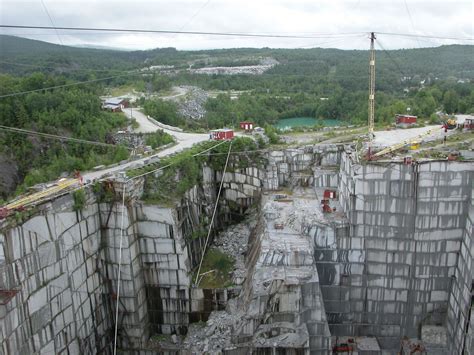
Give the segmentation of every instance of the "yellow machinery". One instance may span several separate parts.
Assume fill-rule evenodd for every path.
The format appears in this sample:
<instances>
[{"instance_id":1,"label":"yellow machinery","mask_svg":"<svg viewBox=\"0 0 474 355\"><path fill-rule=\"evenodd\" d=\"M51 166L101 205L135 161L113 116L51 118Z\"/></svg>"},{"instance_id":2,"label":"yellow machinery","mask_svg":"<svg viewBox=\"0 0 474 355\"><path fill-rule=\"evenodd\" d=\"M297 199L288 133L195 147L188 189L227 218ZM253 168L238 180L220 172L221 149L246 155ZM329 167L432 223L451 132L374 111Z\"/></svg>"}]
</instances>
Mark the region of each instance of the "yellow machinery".
<instances>
[{"instance_id":1,"label":"yellow machinery","mask_svg":"<svg viewBox=\"0 0 474 355\"><path fill-rule=\"evenodd\" d=\"M74 186L79 186L81 182L80 179L61 179L53 186L27 196L18 199L3 207L9 210L14 210L14 209L26 207L31 204L39 202L44 199L55 195L65 190Z\"/></svg>"},{"instance_id":2,"label":"yellow machinery","mask_svg":"<svg viewBox=\"0 0 474 355\"><path fill-rule=\"evenodd\" d=\"M419 145L423 138L430 135L439 130L439 128L429 129L428 131L413 138L405 140L401 142L388 147L372 155L373 158L379 157L389 153L391 153L404 147L408 145L410 145L412 149L415 146L419 147ZM419 148L414 148L414 149L418 149Z\"/></svg>"},{"instance_id":3,"label":"yellow machinery","mask_svg":"<svg viewBox=\"0 0 474 355\"><path fill-rule=\"evenodd\" d=\"M453 129L455 129L457 127L457 123L456 119L452 118L451 118L447 119L447 120L445 124L445 127L450 130Z\"/></svg>"}]
</instances>

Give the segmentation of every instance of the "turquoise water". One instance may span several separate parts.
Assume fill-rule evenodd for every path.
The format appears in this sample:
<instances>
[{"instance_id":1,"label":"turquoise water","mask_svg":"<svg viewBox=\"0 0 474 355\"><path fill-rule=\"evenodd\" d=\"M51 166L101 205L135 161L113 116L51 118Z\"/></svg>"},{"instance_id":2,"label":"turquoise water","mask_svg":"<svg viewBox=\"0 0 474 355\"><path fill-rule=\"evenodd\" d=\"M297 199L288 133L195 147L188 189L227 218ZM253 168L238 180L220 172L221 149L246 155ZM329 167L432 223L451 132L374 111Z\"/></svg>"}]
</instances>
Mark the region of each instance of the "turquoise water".
<instances>
[{"instance_id":1,"label":"turquoise water","mask_svg":"<svg viewBox=\"0 0 474 355\"><path fill-rule=\"evenodd\" d=\"M341 124L341 120L331 120L327 119L325 120L321 120L309 117L296 117L294 118L280 119L274 126L279 129L283 130L288 129L295 127L309 127L313 126L317 123L321 123L325 126L336 126Z\"/></svg>"}]
</instances>

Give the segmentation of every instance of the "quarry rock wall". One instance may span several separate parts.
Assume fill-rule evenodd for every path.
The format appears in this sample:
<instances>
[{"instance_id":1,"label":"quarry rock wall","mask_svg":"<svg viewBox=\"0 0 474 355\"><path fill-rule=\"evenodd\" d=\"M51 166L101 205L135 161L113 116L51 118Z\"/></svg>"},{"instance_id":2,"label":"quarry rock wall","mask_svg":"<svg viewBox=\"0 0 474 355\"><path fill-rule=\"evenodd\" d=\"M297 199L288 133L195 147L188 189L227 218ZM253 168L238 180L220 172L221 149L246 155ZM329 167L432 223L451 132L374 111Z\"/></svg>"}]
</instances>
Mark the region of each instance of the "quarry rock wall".
<instances>
[{"instance_id":1,"label":"quarry rock wall","mask_svg":"<svg viewBox=\"0 0 474 355\"><path fill-rule=\"evenodd\" d=\"M468 162L430 161L409 165L395 162L360 165L353 162L350 154L344 154L341 161L339 197L350 224L349 233L338 236L332 245L318 245L324 249L335 249L341 256L321 260L341 275L322 288L325 303L334 303L334 307L326 307L332 334L376 335L384 348L395 348L403 336L420 337L423 325L446 325L449 304L456 311L455 301L449 302L454 279L457 272L459 279L464 281L451 299L456 299L465 314L467 310L466 303L466 285L472 283L472 272L463 263L470 264L472 247L466 229L472 229L466 221L471 200L473 164ZM460 351L459 345L464 337L459 334L459 327L465 329L462 325L447 326L448 336L460 337L453 350ZM343 255L358 253L358 261L344 260ZM467 261L459 260L463 250Z\"/></svg>"},{"instance_id":2,"label":"quarry rock wall","mask_svg":"<svg viewBox=\"0 0 474 355\"><path fill-rule=\"evenodd\" d=\"M118 345L125 350L145 349L150 335L154 333L184 334L193 314L206 318L214 308L206 302L205 290L191 292L192 270L199 263L204 247L206 235L196 234L203 224L209 223L222 174L204 166L203 171L203 184L190 189L180 201L172 206L145 204L136 200L143 192L143 180L126 183L125 203L122 208L123 182L114 182L115 200L106 202L98 200L92 191L88 189L86 205L79 211L73 211L74 201L72 195L66 195L49 204L36 216L17 226L5 226L0 233L0 334L1 354L98 353L111 353L114 338L115 314L118 300ZM220 209L214 226L219 230L232 218L231 213L236 204L242 212L259 197L262 184L258 169L248 168L225 173ZM227 300L226 292L214 292ZM117 283L120 265L120 291Z\"/></svg>"},{"instance_id":3,"label":"quarry rock wall","mask_svg":"<svg viewBox=\"0 0 474 355\"><path fill-rule=\"evenodd\" d=\"M286 187L290 188L298 186L330 186L337 187L338 175L333 173L338 171L340 157L345 148L341 145L329 144L327 145L311 145L300 148L291 148L279 151L274 151L268 152L266 156L268 162L263 171L264 176L263 183L264 190L277 190Z\"/></svg>"},{"instance_id":4,"label":"quarry rock wall","mask_svg":"<svg viewBox=\"0 0 474 355\"><path fill-rule=\"evenodd\" d=\"M21 225L1 232L0 237L2 241L4 257L1 264L0 286L1 292L0 315L1 321L0 334L1 354L25 354L39 353L43 354L62 353L76 354L102 352L110 346L112 321L111 308L111 296L103 275L100 271L103 257L101 246L100 223L98 205L90 202L80 213L72 211L73 202L71 196L66 196L55 202L55 212L34 217Z\"/></svg>"},{"instance_id":5,"label":"quarry rock wall","mask_svg":"<svg viewBox=\"0 0 474 355\"><path fill-rule=\"evenodd\" d=\"M328 352L330 336L376 336L383 348L395 348L403 336L420 337L424 326L444 326L450 353L473 353L472 327L467 327L472 316L470 310L473 273L473 164L466 162L431 161L410 165L394 162L360 165L341 144L286 149L266 153L267 164L232 170L225 174L216 226L219 230L260 199L263 191L307 188L318 193L305 198L313 201L312 210L320 211L320 189L337 190L337 211L326 216L303 220L293 233L296 244L287 251L268 236L276 230L273 219L262 219L259 234L250 245L247 258L248 274L242 292L252 316L246 325L236 330L235 342L245 348L246 344L258 332L263 350L268 344L263 340L273 326L258 327L262 318L282 329L305 327L306 341L289 337L288 348ZM190 322L205 319L218 305L210 299L227 301L229 295L221 290L210 291L193 288L193 270L200 261L206 241L200 226L209 224L222 173L203 166L202 183L190 189L176 204L144 203L138 200L143 193L143 181L128 186L123 209L120 181L115 182L116 201L99 201L90 190L84 208L75 212L73 196L67 195L50 202L42 212L22 224L3 228L0 232L0 351L6 354L57 353L110 353L113 345L118 288L118 270L120 265L120 287L118 330L120 348L131 351L148 349L148 337L153 333L185 334ZM267 285L257 282L265 278L274 280ZM305 251L296 245L300 238ZM288 279L280 277L287 272Z\"/></svg>"},{"instance_id":6,"label":"quarry rock wall","mask_svg":"<svg viewBox=\"0 0 474 355\"><path fill-rule=\"evenodd\" d=\"M474 354L474 341L473 326L474 316L472 300L472 296L474 280L474 185L471 185L471 196L469 204L469 212L466 220L464 232L460 246L456 268L455 272L452 276L452 286L449 295L447 324L447 330L450 340L450 351L454 352L458 351L467 354ZM468 330L466 335L466 328Z\"/></svg>"}]
</instances>

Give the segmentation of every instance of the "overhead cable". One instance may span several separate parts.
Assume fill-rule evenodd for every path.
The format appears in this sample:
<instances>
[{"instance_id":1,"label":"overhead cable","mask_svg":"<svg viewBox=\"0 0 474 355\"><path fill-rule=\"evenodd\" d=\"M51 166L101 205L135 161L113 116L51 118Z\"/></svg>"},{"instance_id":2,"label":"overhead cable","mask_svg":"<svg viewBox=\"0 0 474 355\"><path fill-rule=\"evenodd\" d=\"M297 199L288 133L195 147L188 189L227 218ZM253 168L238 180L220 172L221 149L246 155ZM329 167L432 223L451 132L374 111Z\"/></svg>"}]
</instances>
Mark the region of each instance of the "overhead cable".
<instances>
[{"instance_id":1,"label":"overhead cable","mask_svg":"<svg viewBox=\"0 0 474 355\"><path fill-rule=\"evenodd\" d=\"M97 82L104 81L120 77L132 76L137 75L142 75L146 73L140 72L132 72L130 73L129 73L102 78L89 80L85 81L77 82L66 84L58 85L44 88L25 91L10 93L11 94L0 95L0 98L4 98L9 97L18 96L31 93L44 91L51 90L59 88L62 88L86 84Z\"/></svg>"},{"instance_id":2,"label":"overhead cable","mask_svg":"<svg viewBox=\"0 0 474 355\"><path fill-rule=\"evenodd\" d=\"M191 23L199 14L209 3L212 0L207 0L189 19L189 20L184 23L180 28L179 30L181 31Z\"/></svg>"},{"instance_id":3,"label":"overhead cable","mask_svg":"<svg viewBox=\"0 0 474 355\"><path fill-rule=\"evenodd\" d=\"M128 181L151 174L164 169L171 166L178 163L177 162L176 160L174 163L171 163L153 170L131 177ZM200 152L193 155L191 156L194 157L195 157L203 154L213 149L222 144L226 143L226 141L223 141L205 150Z\"/></svg>"},{"instance_id":4,"label":"overhead cable","mask_svg":"<svg viewBox=\"0 0 474 355\"><path fill-rule=\"evenodd\" d=\"M44 2L44 0L41 0L42 5L51 23L52 27L53 27L61 45L65 45L64 44L54 23L52 17L49 12Z\"/></svg>"},{"instance_id":5,"label":"overhead cable","mask_svg":"<svg viewBox=\"0 0 474 355\"><path fill-rule=\"evenodd\" d=\"M116 355L117 353L117 346L118 326L119 304L120 297L121 273L122 258L123 242L124 217L125 207L125 202L126 184L123 185L122 196L121 219L120 229L119 248L118 274L117 279L117 283L116 306L115 318L114 337L114 347L113 354Z\"/></svg>"},{"instance_id":6,"label":"overhead cable","mask_svg":"<svg viewBox=\"0 0 474 355\"><path fill-rule=\"evenodd\" d=\"M0 125L0 130L3 130L12 132L22 134L37 136L64 141L69 141L78 143L95 145L99 146L108 147L117 147L117 145L100 142L81 139L45 133L27 130L24 129ZM129 149L131 148L126 148Z\"/></svg>"},{"instance_id":7,"label":"overhead cable","mask_svg":"<svg viewBox=\"0 0 474 355\"><path fill-rule=\"evenodd\" d=\"M63 27L43 26L21 25L0 25L0 28L34 29L49 30L83 31L92 32L90 31L100 32L139 33L179 34L196 35L224 36L231 37L249 37L272 38L308 39L321 38L333 38L351 35L367 34L367 31L339 33L315 33L311 35L280 34L274 33L259 33L237 32L222 32L200 31L186 31L170 30L148 29L105 28L81 27ZM409 33L377 32L377 34L405 37L420 37L438 39L469 41L474 41L474 37L460 37L429 35L421 35Z\"/></svg>"},{"instance_id":8,"label":"overhead cable","mask_svg":"<svg viewBox=\"0 0 474 355\"><path fill-rule=\"evenodd\" d=\"M404 0L405 7L410 21L412 26L413 31L416 33L416 32L413 19L407 3L407 0ZM416 38L419 48L421 48L421 46L420 42L418 38L418 35L416 35Z\"/></svg>"},{"instance_id":9,"label":"overhead cable","mask_svg":"<svg viewBox=\"0 0 474 355\"><path fill-rule=\"evenodd\" d=\"M22 63L18 63L1 60L0 61L0 65L2 64L27 67L42 69L44 69L59 70L57 69L63 70L66 72L73 71L77 71L98 72L106 72L111 73L115 72L122 73L130 73L130 71L119 70L111 69L99 69L77 68L72 68L68 67L68 68L58 66L58 67L43 66L39 65L30 64Z\"/></svg>"},{"instance_id":10,"label":"overhead cable","mask_svg":"<svg viewBox=\"0 0 474 355\"><path fill-rule=\"evenodd\" d=\"M426 35L422 35L405 33L401 33L383 32L377 32L377 34L392 36L407 37L418 37L423 38L440 39L451 40L470 41L474 41L474 37L450 37L446 36Z\"/></svg>"},{"instance_id":11,"label":"overhead cable","mask_svg":"<svg viewBox=\"0 0 474 355\"><path fill-rule=\"evenodd\" d=\"M377 39L376 42L383 51L394 64L400 73L401 73L402 77L407 77L407 76L401 68L400 66L395 60L389 52L385 49L380 41L380 40Z\"/></svg>"},{"instance_id":12,"label":"overhead cable","mask_svg":"<svg viewBox=\"0 0 474 355\"><path fill-rule=\"evenodd\" d=\"M20 25L0 25L0 28L34 29L48 30L52 30L56 29L60 30L83 31L117 32L136 33L149 33L172 34L203 35L234 37L249 37L272 38L306 39L327 38L331 38L357 34L358 35L364 32L338 33L325 33L310 35L299 35L277 34L252 33L240 32L218 32L196 31L161 30L145 29L106 28L78 27L64 27L42 26Z\"/></svg>"},{"instance_id":13,"label":"overhead cable","mask_svg":"<svg viewBox=\"0 0 474 355\"><path fill-rule=\"evenodd\" d=\"M201 258L197 272L195 282L196 287L198 286L200 281L199 278L202 265L203 261L206 251L213 225L218 205L219 200L221 193L223 185L228 164L231 151L232 144L232 140L229 145L229 150L228 148L227 156L223 172L222 171L222 176L213 212L209 226L209 227L206 239L202 253Z\"/></svg>"}]
</instances>

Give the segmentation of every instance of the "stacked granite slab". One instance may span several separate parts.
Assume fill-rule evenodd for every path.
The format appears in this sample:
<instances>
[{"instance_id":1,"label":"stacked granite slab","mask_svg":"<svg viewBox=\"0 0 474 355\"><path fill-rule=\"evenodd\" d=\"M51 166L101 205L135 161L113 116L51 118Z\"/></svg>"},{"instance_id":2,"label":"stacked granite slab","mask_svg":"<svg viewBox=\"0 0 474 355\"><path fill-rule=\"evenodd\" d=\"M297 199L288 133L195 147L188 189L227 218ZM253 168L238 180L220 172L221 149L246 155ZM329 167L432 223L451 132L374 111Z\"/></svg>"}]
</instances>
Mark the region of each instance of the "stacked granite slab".
<instances>
[{"instance_id":1,"label":"stacked granite slab","mask_svg":"<svg viewBox=\"0 0 474 355\"><path fill-rule=\"evenodd\" d=\"M190 265L187 248L177 220L176 209L157 206L137 205L137 230L140 242L140 248L142 264L147 293L148 317L151 333L160 333L164 334L181 333L189 322L189 287L191 286Z\"/></svg>"},{"instance_id":2,"label":"stacked granite slab","mask_svg":"<svg viewBox=\"0 0 474 355\"><path fill-rule=\"evenodd\" d=\"M0 307L1 354L10 354L95 353L105 351L111 342L107 334L112 321L108 310L110 301L107 288L97 272L99 254L100 226L97 205L89 205L82 212L71 212L73 201L69 195L54 201L54 212L34 217L21 225L3 230L0 238L3 242L5 271L2 275L0 289L13 292Z\"/></svg>"},{"instance_id":3,"label":"stacked granite slab","mask_svg":"<svg viewBox=\"0 0 474 355\"><path fill-rule=\"evenodd\" d=\"M339 167L337 166L332 167L328 166L321 166L323 167L318 167L314 169L314 187L319 188L337 188L339 184L339 173L338 175Z\"/></svg>"},{"instance_id":4,"label":"stacked granite slab","mask_svg":"<svg viewBox=\"0 0 474 355\"><path fill-rule=\"evenodd\" d=\"M362 335L377 336L383 348L395 348L403 336L416 337L420 326L424 324L439 324L445 321L449 295L464 232L471 186L473 167L472 163L428 161L413 165L406 165L395 162L363 165L355 164L347 153L341 158L339 199L351 224L348 235L337 238L338 259L344 254L357 252L360 256L356 262L338 261L341 272L340 278L334 278L331 283L322 287L326 306L330 303L337 306L329 308L328 319L332 335Z\"/></svg>"},{"instance_id":5,"label":"stacked granite slab","mask_svg":"<svg viewBox=\"0 0 474 355\"><path fill-rule=\"evenodd\" d=\"M104 264L104 269L100 271L106 278L109 284L113 301L113 313L115 318L116 309L118 299L118 347L124 349L141 347L147 339L146 324L147 315L146 302L146 293L140 251L139 240L135 221L137 220L136 211L127 203L122 206L121 200L110 204L101 204L101 219L103 224L102 241L105 247L101 254ZM120 276L120 286L118 281Z\"/></svg>"},{"instance_id":6,"label":"stacked granite slab","mask_svg":"<svg viewBox=\"0 0 474 355\"><path fill-rule=\"evenodd\" d=\"M263 175L262 170L256 167L251 167L249 168L237 170L233 172L226 172L223 185L224 193L223 198L228 201L232 201L244 207L248 207L259 197L261 193ZM222 177L222 173L216 173L216 181L220 181Z\"/></svg>"},{"instance_id":7,"label":"stacked granite slab","mask_svg":"<svg viewBox=\"0 0 474 355\"><path fill-rule=\"evenodd\" d=\"M265 168L265 176L263 180L264 189L269 190L277 190L282 187L293 186L313 186L316 180L316 184L322 185L327 183L326 179L333 179L328 184L333 185L337 183L337 179L333 173L317 167L334 167L339 165L341 154L343 150L343 145L311 145L299 148L291 148L279 151L273 151L266 153L266 158L268 162Z\"/></svg>"},{"instance_id":8,"label":"stacked granite slab","mask_svg":"<svg viewBox=\"0 0 474 355\"><path fill-rule=\"evenodd\" d=\"M468 354L474 354L474 328L473 323L474 325L474 305L471 305L471 313L468 332L466 335L466 339L464 349L467 355Z\"/></svg>"},{"instance_id":9,"label":"stacked granite slab","mask_svg":"<svg viewBox=\"0 0 474 355\"><path fill-rule=\"evenodd\" d=\"M452 353L464 351L464 354L474 354L473 329L474 324L473 321L474 312L472 312L472 297L474 277L474 201L472 197L474 194L474 188L472 191L468 215L462 240L460 245L455 273L452 276L452 285L449 297L447 324L448 335L450 339L449 345L449 349Z\"/></svg>"}]
</instances>

